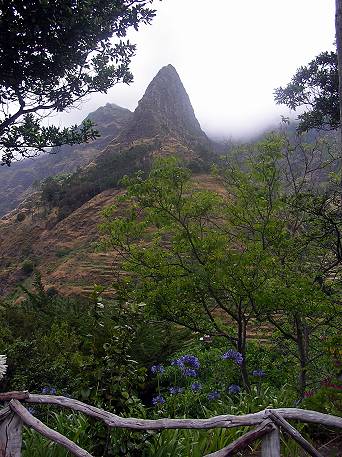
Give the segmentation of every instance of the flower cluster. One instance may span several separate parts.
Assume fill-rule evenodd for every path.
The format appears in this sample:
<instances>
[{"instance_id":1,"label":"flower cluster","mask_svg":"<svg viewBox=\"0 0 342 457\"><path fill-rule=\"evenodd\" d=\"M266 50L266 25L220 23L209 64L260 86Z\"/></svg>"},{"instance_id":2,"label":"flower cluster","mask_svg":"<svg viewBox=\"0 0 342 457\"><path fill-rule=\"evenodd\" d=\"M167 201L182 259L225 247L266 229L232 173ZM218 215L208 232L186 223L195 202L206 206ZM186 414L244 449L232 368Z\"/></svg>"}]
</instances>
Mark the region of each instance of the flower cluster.
<instances>
[{"instance_id":1,"label":"flower cluster","mask_svg":"<svg viewBox=\"0 0 342 457\"><path fill-rule=\"evenodd\" d=\"M187 377L196 377L198 373L197 372L196 370L191 368L186 367L182 369L182 374Z\"/></svg>"},{"instance_id":2,"label":"flower cluster","mask_svg":"<svg viewBox=\"0 0 342 457\"><path fill-rule=\"evenodd\" d=\"M181 370L183 375L189 377L196 377L198 374L198 369L200 368L200 364L199 360L196 356L190 355L185 355L183 356L182 356L178 359L172 361L170 365L178 366Z\"/></svg>"},{"instance_id":3,"label":"flower cluster","mask_svg":"<svg viewBox=\"0 0 342 457\"><path fill-rule=\"evenodd\" d=\"M195 393L202 391L209 401L214 401L220 399L222 395L228 394L233 395L238 395L241 391L240 385L232 384L227 387L225 391L220 392L219 389L206 392L205 386L204 386L199 382L191 382L189 378L187 383L188 387L170 386L168 388L168 395L173 396L184 393L186 389L188 389ZM178 367L182 375L190 378L198 376L201 365L199 360L196 356L187 354L171 361L171 366ZM243 361L243 357L241 353L232 349L222 355L222 360L231 360L240 366ZM165 403L167 399L162 396L160 392L159 383L158 384L158 394L152 398L152 404L155 406L161 405ZM153 365L150 370L154 374L163 373L165 368L161 365ZM264 372L261 370L256 370L253 374L260 377L264 376Z\"/></svg>"},{"instance_id":4,"label":"flower cluster","mask_svg":"<svg viewBox=\"0 0 342 457\"><path fill-rule=\"evenodd\" d=\"M56 388L47 386L46 386L44 387L43 387L41 391L43 393L41 394L48 395L56 395Z\"/></svg>"},{"instance_id":5,"label":"flower cluster","mask_svg":"<svg viewBox=\"0 0 342 457\"><path fill-rule=\"evenodd\" d=\"M233 384L229 386L227 390L229 394L236 394L240 393L241 389L238 385L234 384Z\"/></svg>"},{"instance_id":6,"label":"flower cluster","mask_svg":"<svg viewBox=\"0 0 342 457\"><path fill-rule=\"evenodd\" d=\"M162 395L158 395L152 398L152 404L155 406L159 404L164 404L165 402L165 400L163 396Z\"/></svg>"},{"instance_id":7,"label":"flower cluster","mask_svg":"<svg viewBox=\"0 0 342 457\"><path fill-rule=\"evenodd\" d=\"M184 390L185 389L181 387L177 387L171 386L170 388L169 386L169 390L168 388L170 394L173 395L179 394L183 392Z\"/></svg>"},{"instance_id":8,"label":"flower cluster","mask_svg":"<svg viewBox=\"0 0 342 457\"><path fill-rule=\"evenodd\" d=\"M202 385L200 383L196 382L194 383L192 383L191 386L190 386L193 392L197 392L201 390L202 389Z\"/></svg>"},{"instance_id":9,"label":"flower cluster","mask_svg":"<svg viewBox=\"0 0 342 457\"><path fill-rule=\"evenodd\" d=\"M225 360L233 360L237 365L241 366L243 362L243 357L241 353L232 349L231 349L222 355L222 359Z\"/></svg>"},{"instance_id":10,"label":"flower cluster","mask_svg":"<svg viewBox=\"0 0 342 457\"><path fill-rule=\"evenodd\" d=\"M262 378L265 377L265 372L261 369L257 369L259 370L254 370L252 373L253 376L256 377Z\"/></svg>"},{"instance_id":11,"label":"flower cluster","mask_svg":"<svg viewBox=\"0 0 342 457\"><path fill-rule=\"evenodd\" d=\"M208 400L212 401L216 400L220 398L220 392L216 390L211 392L207 395Z\"/></svg>"},{"instance_id":12,"label":"flower cluster","mask_svg":"<svg viewBox=\"0 0 342 457\"><path fill-rule=\"evenodd\" d=\"M6 359L7 359L6 355L0 355L0 380L2 379L6 372L8 367L6 363Z\"/></svg>"},{"instance_id":13,"label":"flower cluster","mask_svg":"<svg viewBox=\"0 0 342 457\"><path fill-rule=\"evenodd\" d=\"M154 374L163 373L165 370L163 366L164 365L159 364L157 365L153 365L150 370L152 374Z\"/></svg>"}]
</instances>

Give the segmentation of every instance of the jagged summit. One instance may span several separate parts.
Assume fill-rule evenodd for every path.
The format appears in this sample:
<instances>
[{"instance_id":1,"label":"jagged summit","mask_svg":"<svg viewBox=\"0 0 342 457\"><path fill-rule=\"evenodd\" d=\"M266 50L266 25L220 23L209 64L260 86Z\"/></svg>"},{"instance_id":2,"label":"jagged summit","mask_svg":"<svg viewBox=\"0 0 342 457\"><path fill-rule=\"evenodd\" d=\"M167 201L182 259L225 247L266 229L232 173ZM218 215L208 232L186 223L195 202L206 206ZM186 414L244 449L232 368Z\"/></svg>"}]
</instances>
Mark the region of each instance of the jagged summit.
<instances>
[{"instance_id":1,"label":"jagged summit","mask_svg":"<svg viewBox=\"0 0 342 457\"><path fill-rule=\"evenodd\" d=\"M16 283L27 279L22 267L24 260L28 258L36 261L46 287L52 287L64 294L90 294L92 283L107 284L113 268L113 254L94 253L93 242L98 239L98 226L103 208L113 204L113 198L121 192L120 185L123 175L131 175L140 170L148 172L155 158L175 155L197 175L196 179L208 181L208 188L213 185L205 174L215 160L214 145L202 131L183 85L174 67L169 65L160 70L150 84L134 113L109 103L88 116L96 123L103 136L95 141L86 145L65 146L55 156L44 156L36 161L24 162L15 167L11 167L12 176L5 181L0 173L0 196L4 202L16 199L16 208L0 219L0 296L11 292ZM73 172L55 180L46 180L38 191L27 196L28 187L34 179L40 179L55 173ZM33 163L32 169L25 169Z\"/></svg>"},{"instance_id":2,"label":"jagged summit","mask_svg":"<svg viewBox=\"0 0 342 457\"><path fill-rule=\"evenodd\" d=\"M175 135L179 137L188 138L194 137L205 139L206 136L202 130L198 121L195 116L189 97L175 68L171 65L167 65L160 69L160 70L148 86L143 97L139 102L131 121L122 134L122 138L129 142L143 137L145 138L159 136L164 137L170 135Z\"/></svg>"}]
</instances>

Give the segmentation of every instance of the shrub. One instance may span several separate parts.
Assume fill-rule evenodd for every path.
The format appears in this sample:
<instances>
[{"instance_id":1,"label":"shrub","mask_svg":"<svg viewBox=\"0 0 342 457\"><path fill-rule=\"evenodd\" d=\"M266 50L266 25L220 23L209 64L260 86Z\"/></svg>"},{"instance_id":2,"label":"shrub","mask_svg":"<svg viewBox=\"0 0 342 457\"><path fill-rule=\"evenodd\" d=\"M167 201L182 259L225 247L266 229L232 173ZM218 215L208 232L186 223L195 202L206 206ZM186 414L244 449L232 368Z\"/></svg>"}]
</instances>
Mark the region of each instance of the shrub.
<instances>
[{"instance_id":1,"label":"shrub","mask_svg":"<svg viewBox=\"0 0 342 457\"><path fill-rule=\"evenodd\" d=\"M34 264L32 260L28 259L27 259L25 260L24 260L21 266L22 271L26 274L28 275L32 273L34 270Z\"/></svg>"},{"instance_id":2,"label":"shrub","mask_svg":"<svg viewBox=\"0 0 342 457\"><path fill-rule=\"evenodd\" d=\"M25 220L26 216L26 214L22 212L20 213L18 213L16 219L19 222L21 222Z\"/></svg>"}]
</instances>

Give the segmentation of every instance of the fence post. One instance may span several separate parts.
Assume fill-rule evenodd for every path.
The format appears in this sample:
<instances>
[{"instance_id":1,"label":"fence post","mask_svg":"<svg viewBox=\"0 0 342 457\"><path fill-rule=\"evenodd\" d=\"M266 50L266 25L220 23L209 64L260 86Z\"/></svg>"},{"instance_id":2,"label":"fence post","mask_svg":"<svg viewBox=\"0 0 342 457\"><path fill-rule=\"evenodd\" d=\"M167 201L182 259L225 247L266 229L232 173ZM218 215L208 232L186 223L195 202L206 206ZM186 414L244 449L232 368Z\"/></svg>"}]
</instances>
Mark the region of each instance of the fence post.
<instances>
[{"instance_id":1,"label":"fence post","mask_svg":"<svg viewBox=\"0 0 342 457\"><path fill-rule=\"evenodd\" d=\"M261 457L281 457L280 450L280 439L279 430L280 429L276 428L274 430L264 436L262 440L262 444Z\"/></svg>"},{"instance_id":2,"label":"fence post","mask_svg":"<svg viewBox=\"0 0 342 457\"><path fill-rule=\"evenodd\" d=\"M0 422L0 457L21 457L22 433L22 422L19 416L13 413L11 413Z\"/></svg>"}]
</instances>

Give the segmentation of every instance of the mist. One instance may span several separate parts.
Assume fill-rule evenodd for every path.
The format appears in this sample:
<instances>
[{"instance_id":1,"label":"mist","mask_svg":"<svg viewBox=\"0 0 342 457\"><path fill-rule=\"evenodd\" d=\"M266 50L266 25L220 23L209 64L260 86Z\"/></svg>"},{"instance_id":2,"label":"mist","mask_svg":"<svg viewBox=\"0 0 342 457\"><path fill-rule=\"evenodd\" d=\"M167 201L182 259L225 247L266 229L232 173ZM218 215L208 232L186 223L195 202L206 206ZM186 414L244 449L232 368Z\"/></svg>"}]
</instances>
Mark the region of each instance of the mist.
<instances>
[{"instance_id":1,"label":"mist","mask_svg":"<svg viewBox=\"0 0 342 457\"><path fill-rule=\"evenodd\" d=\"M258 134L266 129L279 124L281 115L295 117L286 107L274 105L273 94L274 88L287 84L298 67L306 64L321 52L334 49L334 0L289 0L285 2L274 0L247 0L236 2L220 0L185 0L153 1L157 14L151 25L141 27L138 32L130 32L129 40L137 44L137 51L131 66L135 81L130 85L118 84L106 94L94 94L76 109L53 117L49 122L64 126L80 122L88 113L109 102L134 111L148 84L161 67L170 63L176 68L188 93L198 119L204 131L211 137L218 139L244 139Z\"/></svg>"}]
</instances>

